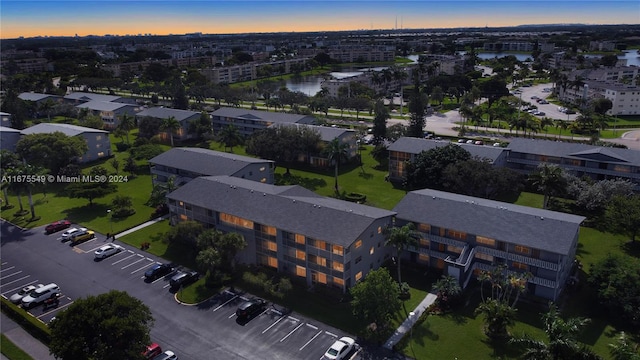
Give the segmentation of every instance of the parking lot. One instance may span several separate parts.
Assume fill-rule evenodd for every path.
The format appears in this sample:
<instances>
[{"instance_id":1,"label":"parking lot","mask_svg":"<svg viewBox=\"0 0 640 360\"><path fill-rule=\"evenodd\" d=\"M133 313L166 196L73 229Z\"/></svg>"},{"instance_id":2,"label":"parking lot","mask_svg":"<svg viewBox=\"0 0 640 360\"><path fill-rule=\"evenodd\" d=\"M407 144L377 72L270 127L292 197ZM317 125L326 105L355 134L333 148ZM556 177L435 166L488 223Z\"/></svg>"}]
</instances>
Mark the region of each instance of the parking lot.
<instances>
[{"instance_id":1,"label":"parking lot","mask_svg":"<svg viewBox=\"0 0 640 360\"><path fill-rule=\"evenodd\" d=\"M0 294L8 298L26 285L57 283L62 293L58 306L45 307L40 305L28 310L33 316L47 323L60 311L70 306L75 299L89 295L97 295L113 289L126 291L149 306L156 321L151 333L152 340L179 354L180 359L213 359L219 356L230 359L319 359L337 338L349 335L323 324L289 312L275 304L268 304L264 311L246 321L240 321L235 314L238 305L253 296L248 294L225 291L201 304L190 306L178 303L169 284L170 274L148 282L144 282L144 273L153 265L164 261L141 250L119 243L125 250L101 260L94 259L94 251L109 243L103 234L96 234L95 238L74 246L60 240L59 234L45 235L41 228L25 232L7 231L10 227L3 222L2 244L3 250L0 271Z\"/></svg>"}]
</instances>

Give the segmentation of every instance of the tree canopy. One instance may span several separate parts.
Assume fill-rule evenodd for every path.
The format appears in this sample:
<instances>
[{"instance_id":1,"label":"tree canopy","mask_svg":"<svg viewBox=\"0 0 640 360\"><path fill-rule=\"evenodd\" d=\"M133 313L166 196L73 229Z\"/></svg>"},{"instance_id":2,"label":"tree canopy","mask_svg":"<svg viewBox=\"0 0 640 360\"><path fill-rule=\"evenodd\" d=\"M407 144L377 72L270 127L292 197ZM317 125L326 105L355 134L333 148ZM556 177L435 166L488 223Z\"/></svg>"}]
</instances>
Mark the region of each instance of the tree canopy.
<instances>
[{"instance_id":1,"label":"tree canopy","mask_svg":"<svg viewBox=\"0 0 640 360\"><path fill-rule=\"evenodd\" d=\"M399 297L399 286L393 279L386 268L378 268L380 269L370 271L364 280L357 283L349 290L352 296L351 305L354 315L371 323L375 323L379 328L384 328L388 323L392 317L400 308L402 303Z\"/></svg>"},{"instance_id":2,"label":"tree canopy","mask_svg":"<svg viewBox=\"0 0 640 360\"><path fill-rule=\"evenodd\" d=\"M50 323L51 339L49 345L50 351L56 358L67 359L100 359L109 360L141 358L141 351L150 341L149 331L154 322L150 309L141 301L132 297L125 292L113 290L107 293L75 300L68 308L58 313L55 320Z\"/></svg>"},{"instance_id":3,"label":"tree canopy","mask_svg":"<svg viewBox=\"0 0 640 360\"><path fill-rule=\"evenodd\" d=\"M30 134L22 136L16 145L16 152L30 164L40 166L46 168L53 174L57 174L60 169L73 162L75 158L81 156L88 150L88 146L82 137L74 136L68 136L61 132L50 133Z\"/></svg>"},{"instance_id":4,"label":"tree canopy","mask_svg":"<svg viewBox=\"0 0 640 360\"><path fill-rule=\"evenodd\" d=\"M459 161L465 161L471 158L470 153L458 145L451 144L442 147L438 147L424 151L416 156L415 160L407 165L407 172L404 181L404 186L411 190L415 189L428 188L442 189L442 183L441 178L446 167Z\"/></svg>"}]
</instances>

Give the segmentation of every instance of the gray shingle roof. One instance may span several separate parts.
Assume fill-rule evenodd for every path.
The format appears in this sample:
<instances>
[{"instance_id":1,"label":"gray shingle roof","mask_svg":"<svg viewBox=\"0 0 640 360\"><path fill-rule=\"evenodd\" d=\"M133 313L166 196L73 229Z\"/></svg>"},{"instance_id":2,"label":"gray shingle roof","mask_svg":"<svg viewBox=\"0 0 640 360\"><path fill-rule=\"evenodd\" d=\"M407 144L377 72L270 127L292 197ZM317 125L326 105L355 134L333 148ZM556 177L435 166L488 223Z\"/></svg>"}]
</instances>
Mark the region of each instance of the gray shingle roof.
<instances>
[{"instance_id":1,"label":"gray shingle roof","mask_svg":"<svg viewBox=\"0 0 640 360\"><path fill-rule=\"evenodd\" d=\"M423 223L487 237L506 242L561 254L566 254L570 251L574 236L585 218L580 216L528 207L495 201L427 189L409 192L392 210L398 213L397 217L418 223Z\"/></svg>"},{"instance_id":2,"label":"gray shingle roof","mask_svg":"<svg viewBox=\"0 0 640 360\"><path fill-rule=\"evenodd\" d=\"M99 101L90 101L85 103L77 105L76 108L85 108L93 110L102 111L113 111L125 107L134 107L134 105L122 103L115 102Z\"/></svg>"},{"instance_id":3,"label":"gray shingle roof","mask_svg":"<svg viewBox=\"0 0 640 360\"><path fill-rule=\"evenodd\" d=\"M96 101L113 102L122 98L123 97L111 95L100 94L85 92L74 92L64 96L64 99L72 100L89 101Z\"/></svg>"},{"instance_id":4,"label":"gray shingle roof","mask_svg":"<svg viewBox=\"0 0 640 360\"><path fill-rule=\"evenodd\" d=\"M603 162L622 163L629 165L640 166L640 151L636 150L608 147L602 147L578 143L560 142L545 140L539 140L518 138L514 138L510 142L507 148L513 152L527 153L534 154L575 159L591 159Z\"/></svg>"},{"instance_id":5,"label":"gray shingle roof","mask_svg":"<svg viewBox=\"0 0 640 360\"><path fill-rule=\"evenodd\" d=\"M443 147L450 144L460 146L471 154L472 157L478 157L488 159L494 162L504 151L504 149L500 147L496 147L479 145L454 143L447 141L416 138L408 137L401 137L387 148L391 151L395 151L413 154L418 154L424 151L439 147Z\"/></svg>"},{"instance_id":6,"label":"gray shingle roof","mask_svg":"<svg viewBox=\"0 0 640 360\"><path fill-rule=\"evenodd\" d=\"M181 169L195 173L206 175L233 175L250 164L262 164L273 163L273 161L249 157L206 149L182 147L184 148L173 148L149 160L149 164L156 164Z\"/></svg>"},{"instance_id":7,"label":"gray shingle roof","mask_svg":"<svg viewBox=\"0 0 640 360\"><path fill-rule=\"evenodd\" d=\"M21 100L30 101L37 101L35 102L48 98L60 98L60 96L48 94L41 93L26 92L19 94L18 98L19 97Z\"/></svg>"},{"instance_id":8,"label":"gray shingle roof","mask_svg":"<svg viewBox=\"0 0 640 360\"><path fill-rule=\"evenodd\" d=\"M236 216L293 233L297 233L347 247L360 237L367 228L377 219L393 216L396 213L390 211L330 198L325 198L299 186L279 186L261 183L244 179L225 176L197 178L171 193L167 195L168 198Z\"/></svg>"},{"instance_id":9,"label":"gray shingle roof","mask_svg":"<svg viewBox=\"0 0 640 360\"><path fill-rule=\"evenodd\" d=\"M279 123L281 124L274 124L271 126L287 126L306 127L316 131L319 133L322 141L330 142L330 141L343 135L346 133L350 133L355 134L354 130L347 129L336 127L320 126L316 125L302 124L285 124Z\"/></svg>"},{"instance_id":10,"label":"gray shingle roof","mask_svg":"<svg viewBox=\"0 0 640 360\"><path fill-rule=\"evenodd\" d=\"M181 121L189 118L195 115L200 116L201 113L193 111L176 109L161 107L154 107L143 110L136 115L140 117L150 116L155 118L166 119L170 117L174 117L177 121Z\"/></svg>"},{"instance_id":11,"label":"gray shingle roof","mask_svg":"<svg viewBox=\"0 0 640 360\"><path fill-rule=\"evenodd\" d=\"M46 123L41 123L30 127L25 129L21 133L25 135L29 134L52 133L57 132L61 132L68 136L74 136L79 135L85 133L101 133L108 134L108 131L85 127L68 124Z\"/></svg>"},{"instance_id":12,"label":"gray shingle roof","mask_svg":"<svg viewBox=\"0 0 640 360\"><path fill-rule=\"evenodd\" d=\"M221 107L210 114L216 116L248 119L255 120L262 120L266 122L281 123L314 123L315 119L313 116L307 115L292 114L245 109L239 108Z\"/></svg>"},{"instance_id":13,"label":"gray shingle roof","mask_svg":"<svg viewBox=\"0 0 640 360\"><path fill-rule=\"evenodd\" d=\"M8 127L2 126L0 126L0 132L13 133L21 133L21 130L16 129Z\"/></svg>"}]
</instances>

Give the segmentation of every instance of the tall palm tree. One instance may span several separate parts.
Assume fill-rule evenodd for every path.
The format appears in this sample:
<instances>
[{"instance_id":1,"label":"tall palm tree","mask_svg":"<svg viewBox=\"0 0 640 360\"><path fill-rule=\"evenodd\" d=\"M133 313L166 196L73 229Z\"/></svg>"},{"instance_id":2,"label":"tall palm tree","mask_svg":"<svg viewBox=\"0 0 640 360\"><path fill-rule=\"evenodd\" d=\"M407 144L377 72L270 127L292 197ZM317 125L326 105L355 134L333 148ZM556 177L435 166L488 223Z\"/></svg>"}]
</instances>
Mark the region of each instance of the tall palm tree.
<instances>
[{"instance_id":1,"label":"tall palm tree","mask_svg":"<svg viewBox=\"0 0 640 360\"><path fill-rule=\"evenodd\" d=\"M335 182L334 187L336 194L339 194L338 179L338 173L339 163L343 160L347 160L348 156L347 155L348 144L341 142L338 138L334 138L323 150L324 153L327 157L328 161L334 163L335 175Z\"/></svg>"},{"instance_id":2,"label":"tall palm tree","mask_svg":"<svg viewBox=\"0 0 640 360\"><path fill-rule=\"evenodd\" d=\"M55 103L51 100L49 99L39 105L40 110L44 111L46 113L48 121L49 123L51 120L51 110L55 107Z\"/></svg>"},{"instance_id":3,"label":"tall palm tree","mask_svg":"<svg viewBox=\"0 0 640 360\"><path fill-rule=\"evenodd\" d=\"M173 116L169 116L168 118L164 119L163 119L161 127L164 131L168 132L170 137L171 143L171 147L174 147L174 141L173 137L174 133L180 129L181 127L180 122L176 120L177 119Z\"/></svg>"},{"instance_id":4,"label":"tall palm tree","mask_svg":"<svg viewBox=\"0 0 640 360\"><path fill-rule=\"evenodd\" d=\"M589 319L583 318L570 318L566 320L561 317L557 307L552 303L548 312L542 316L545 333L548 339L548 342L537 340L527 335L522 338L515 338L510 340L511 343L524 346L525 352L522 359L535 360L587 359L602 359L598 355L594 354L591 350L583 346L579 345L576 338L582 328L589 323Z\"/></svg>"},{"instance_id":5,"label":"tall palm tree","mask_svg":"<svg viewBox=\"0 0 640 360\"><path fill-rule=\"evenodd\" d=\"M537 170L535 173L531 174L529 178L533 186L535 186L544 194L543 208L547 209L550 200L552 196L561 194L566 189L567 181L563 169L556 165L544 163L539 165Z\"/></svg>"},{"instance_id":6,"label":"tall palm tree","mask_svg":"<svg viewBox=\"0 0 640 360\"><path fill-rule=\"evenodd\" d=\"M400 227L395 226L384 229L386 240L385 245L394 247L396 251L398 279L398 283L401 283L401 265L400 267L402 253L410 247L417 245L419 236L415 230L415 226L412 222Z\"/></svg>"},{"instance_id":7,"label":"tall palm tree","mask_svg":"<svg viewBox=\"0 0 640 360\"><path fill-rule=\"evenodd\" d=\"M552 125L554 124L553 119L552 119L548 117L543 117L540 121L539 125L545 132L545 139L547 136L548 132L547 127Z\"/></svg>"},{"instance_id":8,"label":"tall palm tree","mask_svg":"<svg viewBox=\"0 0 640 360\"><path fill-rule=\"evenodd\" d=\"M232 125L230 125L218 131L218 141L224 144L226 150L227 146L230 150L230 152L233 152L233 147L242 144L243 140L242 136L239 131L237 127Z\"/></svg>"},{"instance_id":9,"label":"tall palm tree","mask_svg":"<svg viewBox=\"0 0 640 360\"><path fill-rule=\"evenodd\" d=\"M128 144L130 144L129 139L129 131L135 127L135 121L134 117L126 113L123 113L120 117L120 124L119 122L118 128L125 132L126 138L127 145Z\"/></svg>"},{"instance_id":10,"label":"tall palm tree","mask_svg":"<svg viewBox=\"0 0 640 360\"><path fill-rule=\"evenodd\" d=\"M20 168L23 175L32 176L39 176L44 175L48 172L42 167L32 165L24 163ZM38 184L37 182L23 182L23 188L27 191L28 197L29 207L30 205L31 218L34 219L36 218L34 205L32 197L32 191L34 186Z\"/></svg>"}]
</instances>

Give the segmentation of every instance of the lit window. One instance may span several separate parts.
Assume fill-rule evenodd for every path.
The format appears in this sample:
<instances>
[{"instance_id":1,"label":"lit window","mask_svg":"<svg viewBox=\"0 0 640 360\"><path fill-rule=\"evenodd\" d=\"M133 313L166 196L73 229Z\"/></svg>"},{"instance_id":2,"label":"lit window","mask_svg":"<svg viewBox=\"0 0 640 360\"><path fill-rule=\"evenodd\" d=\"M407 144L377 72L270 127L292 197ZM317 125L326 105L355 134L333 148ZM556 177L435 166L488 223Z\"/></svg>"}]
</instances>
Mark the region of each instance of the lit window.
<instances>
[{"instance_id":1,"label":"lit window","mask_svg":"<svg viewBox=\"0 0 640 360\"><path fill-rule=\"evenodd\" d=\"M277 250L277 243L269 241L264 241L264 247L269 250L272 251L276 252Z\"/></svg>"},{"instance_id":2,"label":"lit window","mask_svg":"<svg viewBox=\"0 0 640 360\"><path fill-rule=\"evenodd\" d=\"M275 227L263 225L261 229L262 229L262 232L268 235L275 236L276 234L276 229Z\"/></svg>"},{"instance_id":3,"label":"lit window","mask_svg":"<svg viewBox=\"0 0 640 360\"><path fill-rule=\"evenodd\" d=\"M516 245L514 249L515 249L516 252L524 254L530 254L531 250L530 248L523 246L520 245Z\"/></svg>"},{"instance_id":4,"label":"lit window","mask_svg":"<svg viewBox=\"0 0 640 360\"><path fill-rule=\"evenodd\" d=\"M355 279L356 281L360 281L361 280L363 275L361 270L360 272L359 272L355 275Z\"/></svg>"},{"instance_id":5,"label":"lit window","mask_svg":"<svg viewBox=\"0 0 640 360\"><path fill-rule=\"evenodd\" d=\"M314 243L314 247L319 248L317 249L322 249L322 250L326 249L326 243L324 241L320 240L315 240Z\"/></svg>"},{"instance_id":6,"label":"lit window","mask_svg":"<svg viewBox=\"0 0 640 360\"><path fill-rule=\"evenodd\" d=\"M420 238L420 246L423 247L428 248L430 243L428 239Z\"/></svg>"},{"instance_id":7,"label":"lit window","mask_svg":"<svg viewBox=\"0 0 640 360\"><path fill-rule=\"evenodd\" d=\"M180 216L180 220L183 221L189 220L188 219L188 217L186 215L182 214Z\"/></svg>"},{"instance_id":8,"label":"lit window","mask_svg":"<svg viewBox=\"0 0 640 360\"><path fill-rule=\"evenodd\" d=\"M332 248L333 255L334 254L342 256L343 254L343 247L338 245L333 245Z\"/></svg>"},{"instance_id":9,"label":"lit window","mask_svg":"<svg viewBox=\"0 0 640 360\"><path fill-rule=\"evenodd\" d=\"M333 280L334 284L341 286L344 286L344 280L340 278L334 277Z\"/></svg>"},{"instance_id":10,"label":"lit window","mask_svg":"<svg viewBox=\"0 0 640 360\"><path fill-rule=\"evenodd\" d=\"M266 168L264 166L262 167L261 167L259 171L263 172L263 170L264 172Z\"/></svg>"},{"instance_id":11,"label":"lit window","mask_svg":"<svg viewBox=\"0 0 640 360\"><path fill-rule=\"evenodd\" d=\"M180 205L181 207L185 205L184 204L181 200L179 203L179 207Z\"/></svg>"},{"instance_id":12,"label":"lit window","mask_svg":"<svg viewBox=\"0 0 640 360\"><path fill-rule=\"evenodd\" d=\"M267 179L265 178L263 178L259 181L262 183L266 183L267 181Z\"/></svg>"},{"instance_id":13,"label":"lit window","mask_svg":"<svg viewBox=\"0 0 640 360\"><path fill-rule=\"evenodd\" d=\"M271 267L276 268L278 267L278 260L276 258L272 257L267 257L267 265Z\"/></svg>"},{"instance_id":14,"label":"lit window","mask_svg":"<svg viewBox=\"0 0 640 360\"><path fill-rule=\"evenodd\" d=\"M429 256L425 254L421 253L419 254L418 255L418 260L422 262L427 262L429 260Z\"/></svg>"},{"instance_id":15,"label":"lit window","mask_svg":"<svg viewBox=\"0 0 640 360\"><path fill-rule=\"evenodd\" d=\"M493 262L494 258L492 255L481 253L476 251L475 258L484 260L488 261Z\"/></svg>"},{"instance_id":16,"label":"lit window","mask_svg":"<svg viewBox=\"0 0 640 360\"><path fill-rule=\"evenodd\" d=\"M490 238L480 236L476 236L476 242L479 244L487 245L488 246L495 247L495 240Z\"/></svg>"},{"instance_id":17,"label":"lit window","mask_svg":"<svg viewBox=\"0 0 640 360\"><path fill-rule=\"evenodd\" d=\"M296 250L296 259L303 260L307 259L306 258L306 253L304 251L300 250Z\"/></svg>"},{"instance_id":18,"label":"lit window","mask_svg":"<svg viewBox=\"0 0 640 360\"><path fill-rule=\"evenodd\" d=\"M362 246L362 242L363 243L361 239L358 239L355 244L355 249L357 249Z\"/></svg>"},{"instance_id":19,"label":"lit window","mask_svg":"<svg viewBox=\"0 0 640 360\"><path fill-rule=\"evenodd\" d=\"M317 282L318 282L322 284L327 284L327 275L323 273L317 273Z\"/></svg>"},{"instance_id":20,"label":"lit window","mask_svg":"<svg viewBox=\"0 0 640 360\"><path fill-rule=\"evenodd\" d=\"M305 244L305 235L295 234L295 242L299 244Z\"/></svg>"},{"instance_id":21,"label":"lit window","mask_svg":"<svg viewBox=\"0 0 640 360\"><path fill-rule=\"evenodd\" d=\"M372 246L370 249L370 255L373 255L375 251L375 248Z\"/></svg>"},{"instance_id":22,"label":"lit window","mask_svg":"<svg viewBox=\"0 0 640 360\"><path fill-rule=\"evenodd\" d=\"M105 154L104 152L100 152L96 155L98 155L98 157L102 157L106 155Z\"/></svg>"},{"instance_id":23,"label":"lit window","mask_svg":"<svg viewBox=\"0 0 640 360\"><path fill-rule=\"evenodd\" d=\"M512 267L517 269L524 270L528 270L528 265L523 263L517 262L513 262L512 265Z\"/></svg>"},{"instance_id":24,"label":"lit window","mask_svg":"<svg viewBox=\"0 0 640 360\"><path fill-rule=\"evenodd\" d=\"M224 213L220 213L220 220L225 223L234 225L242 227L249 229L253 229L254 225L252 221L244 219L239 217Z\"/></svg>"},{"instance_id":25,"label":"lit window","mask_svg":"<svg viewBox=\"0 0 640 360\"><path fill-rule=\"evenodd\" d=\"M332 268L334 270L342 272L344 271L344 264L340 262L336 261L333 261Z\"/></svg>"},{"instance_id":26,"label":"lit window","mask_svg":"<svg viewBox=\"0 0 640 360\"><path fill-rule=\"evenodd\" d=\"M304 277L306 277L306 268L301 266L298 266L297 264L295 272L297 276Z\"/></svg>"},{"instance_id":27,"label":"lit window","mask_svg":"<svg viewBox=\"0 0 640 360\"><path fill-rule=\"evenodd\" d=\"M418 225L418 231L425 233L429 233L431 228L432 227L428 224L422 224L422 223Z\"/></svg>"},{"instance_id":28,"label":"lit window","mask_svg":"<svg viewBox=\"0 0 640 360\"><path fill-rule=\"evenodd\" d=\"M382 227L379 226L377 230L378 234L381 234L383 230L382 231Z\"/></svg>"}]
</instances>

